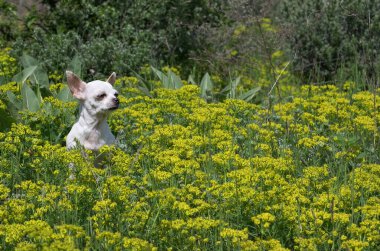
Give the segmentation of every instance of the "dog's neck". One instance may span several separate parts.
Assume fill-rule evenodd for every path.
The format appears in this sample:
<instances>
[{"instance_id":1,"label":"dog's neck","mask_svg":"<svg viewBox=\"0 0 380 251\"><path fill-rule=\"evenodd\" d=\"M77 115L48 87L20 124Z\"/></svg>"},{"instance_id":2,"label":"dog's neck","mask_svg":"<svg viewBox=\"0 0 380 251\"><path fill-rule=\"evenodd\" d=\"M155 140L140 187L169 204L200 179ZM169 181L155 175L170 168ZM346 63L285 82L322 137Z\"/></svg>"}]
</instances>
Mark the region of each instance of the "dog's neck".
<instances>
[{"instance_id":1,"label":"dog's neck","mask_svg":"<svg viewBox=\"0 0 380 251\"><path fill-rule=\"evenodd\" d=\"M105 124L107 123L107 118L108 114L104 113L102 114L95 114L97 115L91 114L81 103L79 111L81 113L80 114L78 122L82 127L82 128L86 128L91 130L96 129L101 127Z\"/></svg>"}]
</instances>

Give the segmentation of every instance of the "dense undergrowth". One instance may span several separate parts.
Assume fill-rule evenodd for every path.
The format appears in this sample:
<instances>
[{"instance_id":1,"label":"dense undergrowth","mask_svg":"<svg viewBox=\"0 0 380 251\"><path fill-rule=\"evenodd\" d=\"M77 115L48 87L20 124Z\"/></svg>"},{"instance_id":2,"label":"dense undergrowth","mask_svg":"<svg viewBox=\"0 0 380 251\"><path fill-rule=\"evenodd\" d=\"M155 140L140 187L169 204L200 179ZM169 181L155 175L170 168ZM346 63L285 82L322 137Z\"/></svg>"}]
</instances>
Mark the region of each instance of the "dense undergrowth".
<instances>
[{"instance_id":1,"label":"dense undergrowth","mask_svg":"<svg viewBox=\"0 0 380 251\"><path fill-rule=\"evenodd\" d=\"M254 104L237 99L228 98L219 102L208 102L201 96L200 86L183 81L183 86L177 90L161 88L162 81L153 82L157 86L147 95L140 87L136 77L121 77L115 85L120 93L121 107L110 116L109 123L117 138L117 145L102 148L102 152L107 153L104 169L94 168L91 152L83 158L83 149L68 152L63 144L65 136L75 120L76 102L61 98L65 85L60 74L49 75L49 90L52 95L43 96L38 109L29 109L29 105L16 107L17 102L28 97L19 83L11 82L11 76L16 73L13 61L5 52L0 76L10 81L0 86L0 111L4 124L0 137L0 247L5 250L275 250L378 250L380 246L380 215L379 115L380 97L376 91L359 91L354 82L342 83L341 87L326 85L321 86L307 85L292 91L294 95L281 102ZM4 123L6 114L18 114Z\"/></svg>"}]
</instances>

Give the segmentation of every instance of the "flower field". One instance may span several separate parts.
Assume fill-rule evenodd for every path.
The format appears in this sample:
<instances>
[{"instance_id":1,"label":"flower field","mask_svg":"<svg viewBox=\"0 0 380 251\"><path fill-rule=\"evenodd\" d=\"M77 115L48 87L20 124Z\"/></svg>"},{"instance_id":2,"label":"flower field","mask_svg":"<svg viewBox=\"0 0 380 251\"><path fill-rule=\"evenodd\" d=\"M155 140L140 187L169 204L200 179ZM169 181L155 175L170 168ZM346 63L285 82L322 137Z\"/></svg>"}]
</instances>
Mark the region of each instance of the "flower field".
<instances>
[{"instance_id":1,"label":"flower field","mask_svg":"<svg viewBox=\"0 0 380 251\"><path fill-rule=\"evenodd\" d=\"M376 92L356 91L355 83L347 82L340 88L331 85L319 86L305 85L289 99L270 106L258 105L235 99L209 103L200 97L200 88L196 85L186 84L178 90L155 88L150 98L137 88L135 77L121 77L115 84L120 93L121 105L109 118L110 127L117 136L117 145L102 148L101 152L106 155L105 168L93 168L93 154L83 157L84 148L68 152L61 142L74 122L77 105L75 101L63 101L53 96L45 97L38 111L23 110L18 112L18 121L0 135L0 248L5 250L380 250L380 139L379 135L380 113L380 97ZM8 109L9 91L20 99L20 92L16 83L10 82L0 86L0 112ZM55 94L65 86L60 80L50 85L50 91Z\"/></svg>"}]
</instances>

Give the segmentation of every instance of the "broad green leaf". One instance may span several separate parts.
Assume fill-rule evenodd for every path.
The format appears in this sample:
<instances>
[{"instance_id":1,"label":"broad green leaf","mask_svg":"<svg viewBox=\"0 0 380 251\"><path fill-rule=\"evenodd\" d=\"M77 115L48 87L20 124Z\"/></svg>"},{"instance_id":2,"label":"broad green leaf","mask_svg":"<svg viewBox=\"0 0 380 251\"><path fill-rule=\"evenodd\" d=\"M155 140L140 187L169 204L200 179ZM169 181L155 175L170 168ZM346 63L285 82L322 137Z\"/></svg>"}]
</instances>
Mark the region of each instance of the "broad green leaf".
<instances>
[{"instance_id":1,"label":"broad green leaf","mask_svg":"<svg viewBox=\"0 0 380 251\"><path fill-rule=\"evenodd\" d=\"M146 96L147 94L147 96L152 98L153 97L149 90L146 86L141 85L137 87L140 91L142 91Z\"/></svg>"},{"instance_id":2,"label":"broad green leaf","mask_svg":"<svg viewBox=\"0 0 380 251\"><path fill-rule=\"evenodd\" d=\"M67 101L72 101L73 99L72 95L69 88L67 87L69 86L64 86L59 92L57 95L57 98L62 101L69 102Z\"/></svg>"},{"instance_id":3,"label":"broad green leaf","mask_svg":"<svg viewBox=\"0 0 380 251\"><path fill-rule=\"evenodd\" d=\"M192 75L189 75L188 79L188 83L195 85L196 85L196 83Z\"/></svg>"},{"instance_id":4,"label":"broad green leaf","mask_svg":"<svg viewBox=\"0 0 380 251\"><path fill-rule=\"evenodd\" d=\"M82 69L81 70L82 64L82 63L79 56L77 55L75 55L71 62L70 62L68 66L68 70L70 70L78 76L81 77L81 73Z\"/></svg>"},{"instance_id":5,"label":"broad green leaf","mask_svg":"<svg viewBox=\"0 0 380 251\"><path fill-rule=\"evenodd\" d=\"M14 80L20 83L24 83L28 77L30 79L32 83L37 85L39 88L43 87L47 89L48 89L49 85L49 81L47 72L43 69L40 63L34 58L26 54L23 54L23 55L20 59L21 62L24 68L24 69L21 74L21 76L16 75L16 76L18 80Z\"/></svg>"},{"instance_id":6,"label":"broad green leaf","mask_svg":"<svg viewBox=\"0 0 380 251\"><path fill-rule=\"evenodd\" d=\"M170 71L168 73L168 78L170 87L168 88L173 89L178 89L182 87L183 85L183 84L180 77L175 74L174 72Z\"/></svg>"},{"instance_id":7,"label":"broad green leaf","mask_svg":"<svg viewBox=\"0 0 380 251\"><path fill-rule=\"evenodd\" d=\"M7 91L7 95L8 99L13 106L18 110L21 110L22 108L22 103L21 101L17 99L16 95L12 92L11 91Z\"/></svg>"},{"instance_id":8,"label":"broad green leaf","mask_svg":"<svg viewBox=\"0 0 380 251\"><path fill-rule=\"evenodd\" d=\"M50 102L45 102L43 105L44 113L47 113L45 114L50 115L54 114L55 113L53 112L57 110L54 110Z\"/></svg>"},{"instance_id":9,"label":"broad green leaf","mask_svg":"<svg viewBox=\"0 0 380 251\"><path fill-rule=\"evenodd\" d=\"M231 84L229 84L225 86L220 92L222 93L229 92L231 89Z\"/></svg>"},{"instance_id":10,"label":"broad green leaf","mask_svg":"<svg viewBox=\"0 0 380 251\"><path fill-rule=\"evenodd\" d=\"M38 66L30 66L26 68L21 72L15 75L13 79L14 81L19 83L21 84L23 83L34 73Z\"/></svg>"},{"instance_id":11,"label":"broad green leaf","mask_svg":"<svg viewBox=\"0 0 380 251\"><path fill-rule=\"evenodd\" d=\"M37 66L41 64L36 60L36 59L32 57L27 54L24 53L21 57L20 59L21 63L25 69L26 68L33 66Z\"/></svg>"},{"instance_id":12,"label":"broad green leaf","mask_svg":"<svg viewBox=\"0 0 380 251\"><path fill-rule=\"evenodd\" d=\"M241 80L241 78L239 75L237 78L233 80L231 86L232 84L232 87L236 89L239 84Z\"/></svg>"},{"instance_id":13,"label":"broad green leaf","mask_svg":"<svg viewBox=\"0 0 380 251\"><path fill-rule=\"evenodd\" d=\"M34 112L38 111L40 107L40 101L37 96L29 86L25 83L22 86L21 90L21 94L23 98L23 108L28 110Z\"/></svg>"},{"instance_id":14,"label":"broad green leaf","mask_svg":"<svg viewBox=\"0 0 380 251\"><path fill-rule=\"evenodd\" d=\"M151 68L153 71L157 76L160 80L161 81L163 81L164 77L166 77L166 75L161 71L152 66L151 67Z\"/></svg>"},{"instance_id":15,"label":"broad green leaf","mask_svg":"<svg viewBox=\"0 0 380 251\"><path fill-rule=\"evenodd\" d=\"M41 91L38 87L36 91L36 95L40 103L43 101L42 94L41 96Z\"/></svg>"},{"instance_id":16,"label":"broad green leaf","mask_svg":"<svg viewBox=\"0 0 380 251\"><path fill-rule=\"evenodd\" d=\"M43 70L41 66L38 66L36 70L33 72L32 77L32 78L39 88L44 87L47 89L49 88L49 83L48 74Z\"/></svg>"},{"instance_id":17,"label":"broad green leaf","mask_svg":"<svg viewBox=\"0 0 380 251\"><path fill-rule=\"evenodd\" d=\"M167 89L171 88L168 86L170 85L168 77L162 72L161 71L157 69L152 66L151 67L151 68L156 75L157 75L161 82L164 88L169 88Z\"/></svg>"},{"instance_id":18,"label":"broad green leaf","mask_svg":"<svg viewBox=\"0 0 380 251\"><path fill-rule=\"evenodd\" d=\"M235 79L231 81L230 82L229 87L230 85L229 96L229 97L235 99L236 97L236 90L238 85L239 85L241 78L240 76Z\"/></svg>"},{"instance_id":19,"label":"broad green leaf","mask_svg":"<svg viewBox=\"0 0 380 251\"><path fill-rule=\"evenodd\" d=\"M201 96L202 98L206 98L209 92L211 92L213 88L213 84L210 76L207 72L203 77L201 81L200 87L201 89Z\"/></svg>"},{"instance_id":20,"label":"broad green leaf","mask_svg":"<svg viewBox=\"0 0 380 251\"><path fill-rule=\"evenodd\" d=\"M238 99L244 100L248 102L248 101L252 100L253 96L254 98L255 96L261 89L261 87L256 87L254 88L239 96L238 95Z\"/></svg>"}]
</instances>

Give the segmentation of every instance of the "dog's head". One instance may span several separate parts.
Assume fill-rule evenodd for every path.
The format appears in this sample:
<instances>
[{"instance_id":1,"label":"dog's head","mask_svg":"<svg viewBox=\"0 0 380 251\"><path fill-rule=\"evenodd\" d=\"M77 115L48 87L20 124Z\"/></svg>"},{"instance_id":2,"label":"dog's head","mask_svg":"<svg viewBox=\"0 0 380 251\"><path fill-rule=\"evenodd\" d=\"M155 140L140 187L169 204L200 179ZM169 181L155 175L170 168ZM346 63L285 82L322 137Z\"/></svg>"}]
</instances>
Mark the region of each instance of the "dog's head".
<instances>
[{"instance_id":1,"label":"dog's head","mask_svg":"<svg viewBox=\"0 0 380 251\"><path fill-rule=\"evenodd\" d=\"M98 115L106 114L111 111L117 109L119 105L118 93L112 86L116 79L116 73L112 73L106 82L98 80L93 81L88 83L87 84L83 81L71 71L66 71L67 80L69 88L73 96L79 100L84 108L89 111L93 115Z\"/></svg>"}]
</instances>

